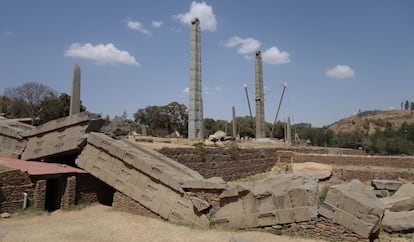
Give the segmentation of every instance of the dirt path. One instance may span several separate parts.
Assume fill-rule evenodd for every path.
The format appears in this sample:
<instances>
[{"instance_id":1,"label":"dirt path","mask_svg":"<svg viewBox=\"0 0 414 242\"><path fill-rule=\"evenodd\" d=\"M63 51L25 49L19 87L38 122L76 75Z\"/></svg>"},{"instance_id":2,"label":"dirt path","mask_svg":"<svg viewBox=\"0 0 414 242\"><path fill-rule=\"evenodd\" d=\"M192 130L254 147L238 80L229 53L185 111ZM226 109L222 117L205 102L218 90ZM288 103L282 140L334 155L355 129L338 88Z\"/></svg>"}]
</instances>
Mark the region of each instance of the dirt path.
<instances>
[{"instance_id":1,"label":"dirt path","mask_svg":"<svg viewBox=\"0 0 414 242\"><path fill-rule=\"evenodd\" d=\"M0 241L40 241L44 242L67 241L138 241L180 242L191 241L219 242L238 241L249 241L253 242L257 241L300 242L311 242L317 240L311 240L278 236L269 233L253 232L244 232L209 230L201 230L191 229L187 227L174 225L164 221L115 211L110 207L99 205L95 205L78 211L57 211L47 215L31 217L23 217L0 220ZM238 237L240 240L233 240Z\"/></svg>"}]
</instances>

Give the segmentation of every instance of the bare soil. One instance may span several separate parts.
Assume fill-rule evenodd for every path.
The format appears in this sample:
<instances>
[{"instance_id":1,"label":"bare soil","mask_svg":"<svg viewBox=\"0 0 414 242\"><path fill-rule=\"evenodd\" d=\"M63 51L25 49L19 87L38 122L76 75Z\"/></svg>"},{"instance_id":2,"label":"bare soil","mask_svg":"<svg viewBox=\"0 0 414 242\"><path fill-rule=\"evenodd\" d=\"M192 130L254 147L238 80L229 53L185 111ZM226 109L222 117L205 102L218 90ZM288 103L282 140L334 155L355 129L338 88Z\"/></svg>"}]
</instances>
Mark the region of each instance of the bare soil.
<instances>
[{"instance_id":1,"label":"bare soil","mask_svg":"<svg viewBox=\"0 0 414 242\"><path fill-rule=\"evenodd\" d=\"M78 211L63 211L59 210L47 215L27 217L28 216L13 216L9 219L0 219L0 241L37 241L41 242L70 241L109 241L157 241L174 242L197 241L213 242L228 241L232 238L238 241L251 241L306 242L319 241L313 240L274 235L269 233L252 231L243 232L237 231L209 230L199 230L175 225L160 219L155 219L116 211L109 207L101 205L94 205Z\"/></svg>"}]
</instances>

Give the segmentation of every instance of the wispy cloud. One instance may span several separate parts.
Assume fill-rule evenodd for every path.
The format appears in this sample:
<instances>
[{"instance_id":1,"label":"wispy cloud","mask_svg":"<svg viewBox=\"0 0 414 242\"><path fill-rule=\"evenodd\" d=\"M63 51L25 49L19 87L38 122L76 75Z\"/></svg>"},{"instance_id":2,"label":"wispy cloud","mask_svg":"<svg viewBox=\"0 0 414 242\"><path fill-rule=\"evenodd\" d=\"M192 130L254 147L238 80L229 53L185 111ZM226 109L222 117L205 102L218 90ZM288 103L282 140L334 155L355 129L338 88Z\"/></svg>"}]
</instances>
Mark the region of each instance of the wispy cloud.
<instances>
[{"instance_id":1,"label":"wispy cloud","mask_svg":"<svg viewBox=\"0 0 414 242\"><path fill-rule=\"evenodd\" d=\"M212 86L214 87L205 87L204 90L204 94L207 95L215 95L220 92L222 91L222 87L216 86Z\"/></svg>"},{"instance_id":2,"label":"wispy cloud","mask_svg":"<svg viewBox=\"0 0 414 242\"><path fill-rule=\"evenodd\" d=\"M79 43L73 43L64 53L65 56L75 58L79 58L93 61L97 64L114 64L118 63L137 66L140 66L140 63L137 62L134 56L130 55L129 52L120 50L115 47L112 43L104 44L99 44L95 46L90 43L81 44Z\"/></svg>"},{"instance_id":3,"label":"wispy cloud","mask_svg":"<svg viewBox=\"0 0 414 242\"><path fill-rule=\"evenodd\" d=\"M134 21L129 19L129 20L126 21L126 24L127 28L140 32L146 35L150 35L152 33L149 30L145 29L143 25L138 21Z\"/></svg>"},{"instance_id":4,"label":"wispy cloud","mask_svg":"<svg viewBox=\"0 0 414 242\"><path fill-rule=\"evenodd\" d=\"M212 6L207 5L205 2L198 3L194 1L191 4L189 12L181 14L174 15L173 18L178 19L182 24L186 25L190 25L192 19L197 18L200 20L200 26L201 30L207 30L213 32L215 32L217 28L217 22Z\"/></svg>"},{"instance_id":5,"label":"wispy cloud","mask_svg":"<svg viewBox=\"0 0 414 242\"><path fill-rule=\"evenodd\" d=\"M163 23L163 21L154 21L156 20L152 21L152 25L154 28L158 28L162 27Z\"/></svg>"},{"instance_id":6,"label":"wispy cloud","mask_svg":"<svg viewBox=\"0 0 414 242\"><path fill-rule=\"evenodd\" d=\"M329 77L337 78L342 79L350 78L355 76L355 72L349 66L345 65L338 65L335 67L327 70L325 74Z\"/></svg>"},{"instance_id":7,"label":"wispy cloud","mask_svg":"<svg viewBox=\"0 0 414 242\"><path fill-rule=\"evenodd\" d=\"M206 95L213 95L217 94L217 93L222 91L222 87L218 86L214 86L212 87L204 87L203 90L203 94ZM183 94L188 94L189 92L189 87L185 87L182 91Z\"/></svg>"},{"instance_id":8,"label":"wispy cloud","mask_svg":"<svg viewBox=\"0 0 414 242\"><path fill-rule=\"evenodd\" d=\"M1 36L8 37L12 36L12 32L7 30L1 32Z\"/></svg>"},{"instance_id":9,"label":"wispy cloud","mask_svg":"<svg viewBox=\"0 0 414 242\"><path fill-rule=\"evenodd\" d=\"M261 44L260 43L259 41L253 38L244 38L244 39L238 36L234 36L234 37L229 38L225 44L225 46L230 48L237 47L237 52L241 54L249 54L259 49Z\"/></svg>"},{"instance_id":10,"label":"wispy cloud","mask_svg":"<svg viewBox=\"0 0 414 242\"><path fill-rule=\"evenodd\" d=\"M280 51L277 47L274 46L266 50L262 53L263 62L267 63L268 64L279 64L290 63L289 55L290 54L284 51Z\"/></svg>"}]
</instances>

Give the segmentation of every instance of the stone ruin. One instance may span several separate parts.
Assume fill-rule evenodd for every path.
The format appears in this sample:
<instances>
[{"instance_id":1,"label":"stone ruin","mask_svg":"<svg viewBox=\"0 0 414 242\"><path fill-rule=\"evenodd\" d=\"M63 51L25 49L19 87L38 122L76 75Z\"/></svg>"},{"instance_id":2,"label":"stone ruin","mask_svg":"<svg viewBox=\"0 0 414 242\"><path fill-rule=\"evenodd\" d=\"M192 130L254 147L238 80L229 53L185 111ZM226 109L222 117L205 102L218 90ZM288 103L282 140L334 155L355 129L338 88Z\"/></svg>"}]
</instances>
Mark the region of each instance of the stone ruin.
<instances>
[{"instance_id":1,"label":"stone ruin","mask_svg":"<svg viewBox=\"0 0 414 242\"><path fill-rule=\"evenodd\" d=\"M212 225L222 228L239 229L295 224L317 221L322 216L324 221L339 225L361 240L374 239L378 234L381 224L386 231L414 231L413 219L414 215L414 189L412 184L405 184L391 197L378 199L373 191L357 180L344 184L331 186L323 203L319 202L319 188L318 178L301 173L285 174L257 181L231 185L216 177L206 179L197 172L155 151L127 139L116 140L100 132L103 122L98 116L87 113L79 113L68 117L52 121L36 127L4 122L0 122L0 155L38 161L55 161L65 157L74 157L76 165L128 197L170 222L200 228L208 228ZM402 219L397 225L390 223Z\"/></svg>"}]
</instances>

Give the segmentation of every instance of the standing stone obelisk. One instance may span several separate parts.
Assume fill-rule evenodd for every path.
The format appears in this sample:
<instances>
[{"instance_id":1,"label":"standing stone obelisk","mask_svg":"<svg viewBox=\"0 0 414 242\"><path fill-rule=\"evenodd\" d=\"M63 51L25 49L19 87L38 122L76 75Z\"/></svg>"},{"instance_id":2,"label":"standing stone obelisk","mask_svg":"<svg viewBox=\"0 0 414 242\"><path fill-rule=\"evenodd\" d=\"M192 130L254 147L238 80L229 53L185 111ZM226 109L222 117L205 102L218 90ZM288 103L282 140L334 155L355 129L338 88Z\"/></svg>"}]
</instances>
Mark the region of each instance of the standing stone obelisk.
<instances>
[{"instance_id":1,"label":"standing stone obelisk","mask_svg":"<svg viewBox=\"0 0 414 242\"><path fill-rule=\"evenodd\" d=\"M255 78L255 91L256 113L256 138L264 138L265 136L264 125L265 127L264 108L264 95L263 80L262 61L261 52L256 50Z\"/></svg>"},{"instance_id":2,"label":"standing stone obelisk","mask_svg":"<svg viewBox=\"0 0 414 242\"><path fill-rule=\"evenodd\" d=\"M72 89L70 103L70 109L69 116L76 114L80 112L80 66L77 64L75 64L73 68L73 74Z\"/></svg>"},{"instance_id":3,"label":"standing stone obelisk","mask_svg":"<svg viewBox=\"0 0 414 242\"><path fill-rule=\"evenodd\" d=\"M202 93L201 70L201 49L200 26L200 21L196 18L191 21L190 44L190 70L189 93L189 103L188 126L188 138L193 139L204 139L203 124L203 108Z\"/></svg>"}]
</instances>

